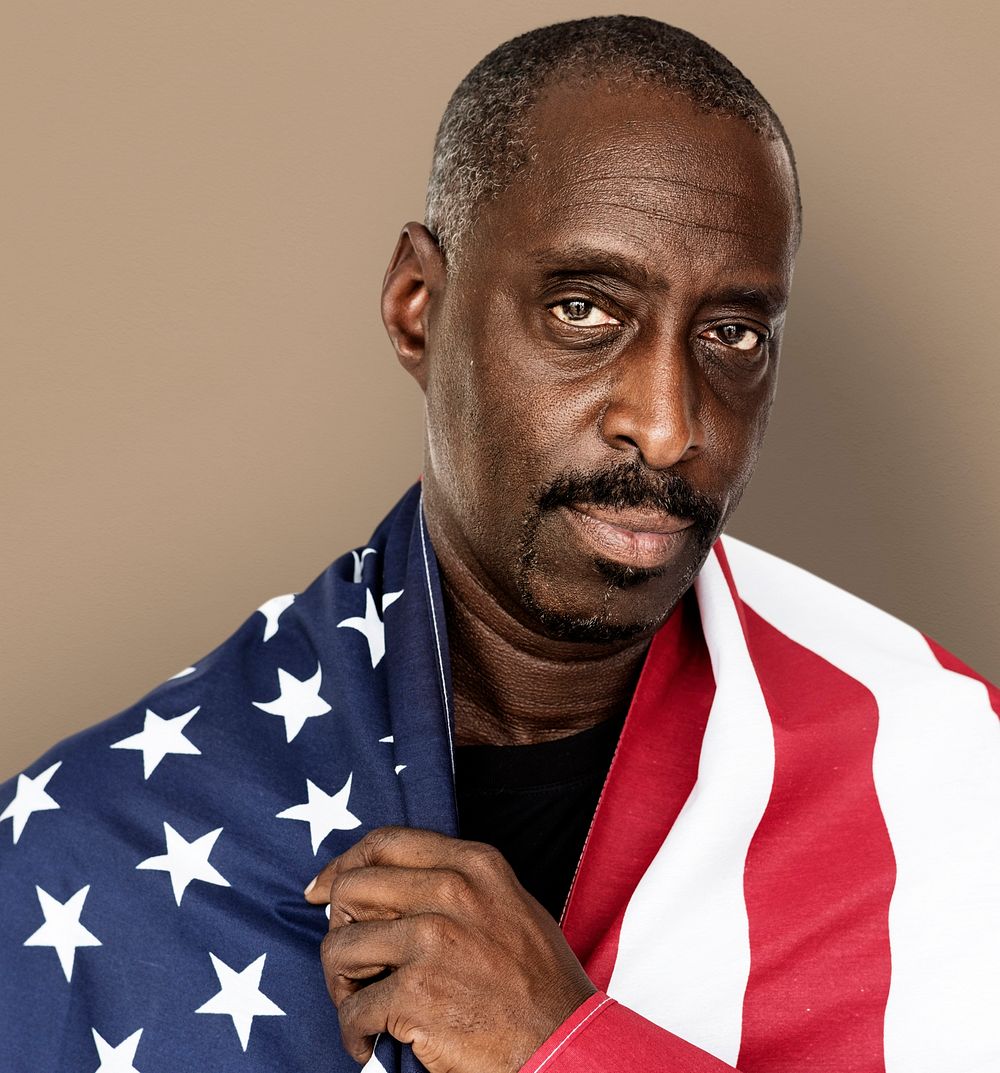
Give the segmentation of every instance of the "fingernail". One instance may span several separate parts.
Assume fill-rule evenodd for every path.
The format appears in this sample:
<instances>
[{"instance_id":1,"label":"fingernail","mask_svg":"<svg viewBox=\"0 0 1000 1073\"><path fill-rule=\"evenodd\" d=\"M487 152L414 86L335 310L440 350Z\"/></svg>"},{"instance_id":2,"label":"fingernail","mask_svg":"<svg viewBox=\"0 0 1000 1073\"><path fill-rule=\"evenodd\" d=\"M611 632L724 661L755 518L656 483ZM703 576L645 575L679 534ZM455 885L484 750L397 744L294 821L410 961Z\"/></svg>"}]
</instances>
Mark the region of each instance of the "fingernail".
<instances>
[{"instance_id":1,"label":"fingernail","mask_svg":"<svg viewBox=\"0 0 1000 1073\"><path fill-rule=\"evenodd\" d=\"M315 886L317 881L318 877L314 877L307 886L304 891L304 896L308 896Z\"/></svg>"}]
</instances>

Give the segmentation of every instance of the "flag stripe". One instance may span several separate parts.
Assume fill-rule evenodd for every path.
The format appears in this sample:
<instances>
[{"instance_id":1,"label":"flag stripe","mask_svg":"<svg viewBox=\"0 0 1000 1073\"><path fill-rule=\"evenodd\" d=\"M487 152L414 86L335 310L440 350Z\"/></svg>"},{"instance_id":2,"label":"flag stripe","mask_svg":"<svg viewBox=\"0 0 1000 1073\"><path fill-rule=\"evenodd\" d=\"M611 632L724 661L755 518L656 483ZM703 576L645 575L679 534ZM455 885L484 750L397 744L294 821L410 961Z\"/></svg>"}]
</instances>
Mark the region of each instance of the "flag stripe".
<instances>
[{"instance_id":1,"label":"flag stripe","mask_svg":"<svg viewBox=\"0 0 1000 1073\"><path fill-rule=\"evenodd\" d=\"M717 689L703 740L697 782L659 852L638 885L624 915L619 940L619 954L607 992L637 1012L725 1062L734 1063L740 1048L743 998L750 966L748 924L743 891L744 864L750 841L770 796L774 756L770 721L757 677L749 658L736 608L719 560L717 546L704 565L695 584Z\"/></svg>"},{"instance_id":2,"label":"flag stripe","mask_svg":"<svg viewBox=\"0 0 1000 1073\"><path fill-rule=\"evenodd\" d=\"M895 875L893 854L875 792L871 766L877 726L877 712L871 692L816 654L790 640L748 608L744 615L751 656L759 666L782 666L787 673L769 680L765 690L775 738L775 775L771 799L746 858L745 891L750 928L751 966L744 1006L744 1032L738 1067L772 1073L798 1073L805 1068L832 1073L874 1073L883 1069L882 1041L884 1012L889 983L888 907ZM773 1045L776 1030L783 1040L779 1053Z\"/></svg>"},{"instance_id":3,"label":"flag stripe","mask_svg":"<svg viewBox=\"0 0 1000 1073\"><path fill-rule=\"evenodd\" d=\"M694 592L689 592L655 637L641 675L581 857L561 923L565 937L596 985L603 990L608 986L617 952L621 922L628 900L662 844L695 783L701 744L714 692L714 682Z\"/></svg>"},{"instance_id":4,"label":"flag stripe","mask_svg":"<svg viewBox=\"0 0 1000 1073\"><path fill-rule=\"evenodd\" d=\"M879 723L873 761L874 782L895 855L897 877L888 915L892 973L885 1017L885 1067L888 1073L967 1073L988 1068L1000 1049L1000 979L1000 935L995 925L1000 893L996 848L1000 840L1000 732L983 683L943 667L919 631L805 571L728 537L725 545L744 600L776 628L858 680L872 692L878 707Z\"/></svg>"}]
</instances>

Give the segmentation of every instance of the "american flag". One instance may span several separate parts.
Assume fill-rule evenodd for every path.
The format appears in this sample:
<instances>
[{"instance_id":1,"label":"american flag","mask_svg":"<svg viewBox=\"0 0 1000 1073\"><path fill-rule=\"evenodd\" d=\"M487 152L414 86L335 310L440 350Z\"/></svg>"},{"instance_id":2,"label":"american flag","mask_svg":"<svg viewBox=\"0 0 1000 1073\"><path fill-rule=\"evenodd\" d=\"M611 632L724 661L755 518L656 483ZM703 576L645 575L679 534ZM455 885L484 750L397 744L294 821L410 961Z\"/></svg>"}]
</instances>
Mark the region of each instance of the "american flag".
<instances>
[{"instance_id":1,"label":"american flag","mask_svg":"<svg viewBox=\"0 0 1000 1073\"><path fill-rule=\"evenodd\" d=\"M807 573L728 536L718 540L692 591L653 642L563 915L563 931L600 991L535 1054L524 1073L609 1073L623 1069L843 1073L972 1073L997 1068L1000 741L998 692L914 629ZM456 834L448 656L439 578L414 487L381 525L368 546L341 557L303 593L270 599L223 645L116 717L65 741L0 790L0 1011L0 1071L108 1073L304 1069L355 1072L359 1065L343 1051L317 953L327 922L301 891L321 866L376 826L399 824ZM367 1070L411 1073L422 1068L405 1047L383 1034Z\"/></svg>"},{"instance_id":2,"label":"american flag","mask_svg":"<svg viewBox=\"0 0 1000 1073\"><path fill-rule=\"evenodd\" d=\"M163 1073L303 1069L357 1072L359 1064L341 1048L336 1012L327 994L317 951L328 924L323 911L303 901L303 887L325 863L376 826L402 824L456 834L443 611L436 565L425 535L415 487L379 528L369 546L339 558L303 593L270 599L223 644L121 714L58 745L0 793L0 878L5 906L0 924L0 1070ZM383 1036L370 1071L422 1069L406 1048Z\"/></svg>"}]
</instances>

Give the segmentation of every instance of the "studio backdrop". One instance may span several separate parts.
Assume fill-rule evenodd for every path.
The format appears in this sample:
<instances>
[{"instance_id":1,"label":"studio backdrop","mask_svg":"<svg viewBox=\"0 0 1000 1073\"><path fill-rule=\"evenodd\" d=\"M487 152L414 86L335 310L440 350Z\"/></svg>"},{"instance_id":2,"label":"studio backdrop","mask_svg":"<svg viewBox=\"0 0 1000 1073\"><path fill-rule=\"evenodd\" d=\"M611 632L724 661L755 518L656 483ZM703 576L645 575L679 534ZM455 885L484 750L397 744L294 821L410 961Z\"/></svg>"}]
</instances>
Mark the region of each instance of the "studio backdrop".
<instances>
[{"instance_id":1,"label":"studio backdrop","mask_svg":"<svg viewBox=\"0 0 1000 1073\"><path fill-rule=\"evenodd\" d=\"M213 647L269 596L301 589L337 555L360 543L421 469L420 391L398 367L378 317L380 280L402 222L420 217L433 137L448 95L470 67L501 40L546 22L621 9L559 0L345 4L326 0L55 3L43 0L0 8L0 108L3 112L0 505L2 583L0 779L19 770L59 737L118 710ZM863 596L932 636L988 677L999 678L1000 526L997 189L996 10L973 2L672 2L628 7L688 28L720 48L755 82L783 119L798 155L806 221L772 421L758 471L728 531Z\"/></svg>"}]
</instances>

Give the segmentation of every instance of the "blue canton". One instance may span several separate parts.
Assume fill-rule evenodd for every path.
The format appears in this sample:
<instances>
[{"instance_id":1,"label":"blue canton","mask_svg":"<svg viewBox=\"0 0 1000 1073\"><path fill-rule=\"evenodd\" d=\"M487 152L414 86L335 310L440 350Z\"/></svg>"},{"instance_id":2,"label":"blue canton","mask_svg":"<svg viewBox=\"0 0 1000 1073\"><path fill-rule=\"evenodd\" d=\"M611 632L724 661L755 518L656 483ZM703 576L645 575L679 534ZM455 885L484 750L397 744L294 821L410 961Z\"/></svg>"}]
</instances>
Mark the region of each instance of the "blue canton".
<instances>
[{"instance_id":1,"label":"blue canton","mask_svg":"<svg viewBox=\"0 0 1000 1073\"><path fill-rule=\"evenodd\" d=\"M0 791L0 878L4 909L0 922L0 1069L5 1073L221 1073L304 1069L356 1073L360 1066L342 1049L336 1012L328 997L317 951L328 924L323 911L304 902L302 888L323 865L375 827L395 823L457 835L448 661L439 578L416 485L377 529L369 545L339 558L303 593L270 599L210 655L157 688L128 710L61 743ZM422 1069L409 1048L382 1034L368 1072L413 1073Z\"/></svg>"}]
</instances>

